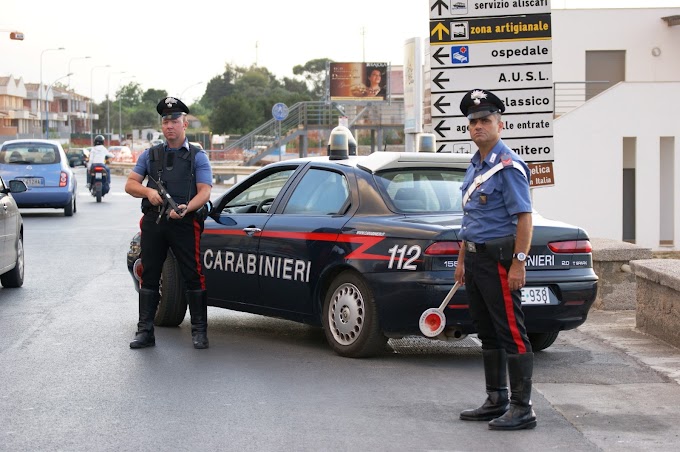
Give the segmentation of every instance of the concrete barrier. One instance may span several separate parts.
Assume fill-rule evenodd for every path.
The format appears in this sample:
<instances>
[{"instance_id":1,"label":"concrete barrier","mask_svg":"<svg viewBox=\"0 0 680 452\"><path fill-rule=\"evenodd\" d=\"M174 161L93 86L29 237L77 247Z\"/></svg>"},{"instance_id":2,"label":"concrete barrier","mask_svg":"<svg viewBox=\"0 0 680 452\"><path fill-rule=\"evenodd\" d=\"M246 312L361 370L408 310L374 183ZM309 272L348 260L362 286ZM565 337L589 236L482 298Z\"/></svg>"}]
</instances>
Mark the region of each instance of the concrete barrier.
<instances>
[{"instance_id":1,"label":"concrete barrier","mask_svg":"<svg viewBox=\"0 0 680 452\"><path fill-rule=\"evenodd\" d=\"M633 261L630 265L636 279L637 287L636 327L642 331L658 338L676 347L680 347L680 259L650 259Z\"/></svg>"},{"instance_id":2,"label":"concrete barrier","mask_svg":"<svg viewBox=\"0 0 680 452\"><path fill-rule=\"evenodd\" d=\"M653 255L651 249L624 242L609 239L593 238L591 242L593 249L593 267L595 272L599 277L597 297L593 305L594 309L609 310L636 309L636 276L631 272L630 261L644 259L651 259Z\"/></svg>"},{"instance_id":3,"label":"concrete barrier","mask_svg":"<svg viewBox=\"0 0 680 452\"><path fill-rule=\"evenodd\" d=\"M256 166L221 165L217 164L213 164L212 167L213 175L218 183L223 182L228 183L229 180L236 181L236 176L243 175L249 175L261 168L262 167ZM115 162L109 165L113 174L127 176L135 165L134 163L129 163Z\"/></svg>"}]
</instances>

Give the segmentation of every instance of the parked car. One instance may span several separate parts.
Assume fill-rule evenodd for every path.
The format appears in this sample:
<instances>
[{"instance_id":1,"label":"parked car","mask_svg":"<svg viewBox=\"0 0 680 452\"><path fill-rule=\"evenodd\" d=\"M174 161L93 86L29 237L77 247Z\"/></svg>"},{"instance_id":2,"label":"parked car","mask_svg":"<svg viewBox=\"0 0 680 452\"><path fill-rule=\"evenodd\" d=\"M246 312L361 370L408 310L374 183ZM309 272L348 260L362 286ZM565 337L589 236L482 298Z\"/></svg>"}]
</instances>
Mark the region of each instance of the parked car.
<instances>
[{"instance_id":1,"label":"parked car","mask_svg":"<svg viewBox=\"0 0 680 452\"><path fill-rule=\"evenodd\" d=\"M318 157L291 160L269 164L237 184L214 202L200 241L201 264L204 269L210 305L322 326L331 347L340 355L359 358L381 352L387 339L422 334L418 325L423 311L440 305L451 288L461 242L458 234L462 217L460 187L471 156L458 154L378 152L366 156ZM587 233L579 227L548 220L534 212L534 228L530 256L527 261L527 282L522 291L528 334L535 352L549 347L561 331L575 328L585 321L596 296L598 278L592 268L592 250ZM183 321L187 305L176 259L169 253L162 274L161 302L155 320L158 326L176 326ZM449 340L458 339L475 332L463 287L445 308L446 328L437 338ZM132 240L126 260L137 290L141 273L139 233Z\"/></svg>"},{"instance_id":2,"label":"parked car","mask_svg":"<svg viewBox=\"0 0 680 452\"><path fill-rule=\"evenodd\" d=\"M131 149L127 146L109 146L108 151L114 156L112 161L119 162L132 162L133 158Z\"/></svg>"},{"instance_id":3,"label":"parked car","mask_svg":"<svg viewBox=\"0 0 680 452\"><path fill-rule=\"evenodd\" d=\"M70 167L82 166L86 167L89 155L89 151L84 148L74 148L68 150L67 155Z\"/></svg>"},{"instance_id":4,"label":"parked car","mask_svg":"<svg viewBox=\"0 0 680 452\"><path fill-rule=\"evenodd\" d=\"M0 176L8 181L17 180L23 181L28 188L26 192L18 193L14 196L19 208L51 208L64 209L65 216L72 216L76 211L77 181L62 146L57 142L48 140L36 139L22 139L5 141L0 148Z\"/></svg>"},{"instance_id":5,"label":"parked car","mask_svg":"<svg viewBox=\"0 0 680 452\"><path fill-rule=\"evenodd\" d=\"M13 196L27 190L25 183L19 180L12 180L7 184L0 176L0 205L2 205L2 215L0 215L0 228L3 232L3 239L0 243L0 283L7 288L14 288L22 286L24 281L24 259L23 236L23 220Z\"/></svg>"}]
</instances>

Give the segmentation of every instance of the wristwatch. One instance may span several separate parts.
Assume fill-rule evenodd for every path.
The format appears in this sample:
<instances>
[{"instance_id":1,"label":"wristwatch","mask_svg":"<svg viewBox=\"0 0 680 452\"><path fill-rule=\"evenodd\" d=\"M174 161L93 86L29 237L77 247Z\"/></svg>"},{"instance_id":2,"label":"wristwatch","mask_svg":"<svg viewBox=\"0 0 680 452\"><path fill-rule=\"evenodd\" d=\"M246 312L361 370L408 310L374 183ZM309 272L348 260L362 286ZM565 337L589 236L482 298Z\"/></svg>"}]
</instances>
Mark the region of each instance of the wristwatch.
<instances>
[{"instance_id":1,"label":"wristwatch","mask_svg":"<svg viewBox=\"0 0 680 452\"><path fill-rule=\"evenodd\" d=\"M521 252L517 253L514 253L512 257L520 262L525 262L526 258L527 260L527 256L525 253Z\"/></svg>"}]
</instances>

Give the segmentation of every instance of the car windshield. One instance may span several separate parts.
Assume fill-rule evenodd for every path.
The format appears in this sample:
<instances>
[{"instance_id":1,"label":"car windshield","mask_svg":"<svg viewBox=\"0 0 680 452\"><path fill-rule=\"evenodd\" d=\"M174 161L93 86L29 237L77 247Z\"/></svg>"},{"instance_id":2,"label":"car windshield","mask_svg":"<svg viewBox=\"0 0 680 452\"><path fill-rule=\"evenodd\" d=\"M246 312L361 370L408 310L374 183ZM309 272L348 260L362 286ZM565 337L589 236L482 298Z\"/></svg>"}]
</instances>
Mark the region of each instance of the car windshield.
<instances>
[{"instance_id":1,"label":"car windshield","mask_svg":"<svg viewBox=\"0 0 680 452\"><path fill-rule=\"evenodd\" d=\"M0 152L0 163L11 164L52 164L60 161L60 157L57 146L47 143L18 143L14 144L5 144Z\"/></svg>"},{"instance_id":2,"label":"car windshield","mask_svg":"<svg viewBox=\"0 0 680 452\"><path fill-rule=\"evenodd\" d=\"M458 213L462 212L462 201L461 186L466 170L450 168L406 168L381 172L375 175L383 196L388 204L395 211L401 213L420 213L425 214L430 213L449 212Z\"/></svg>"}]
</instances>

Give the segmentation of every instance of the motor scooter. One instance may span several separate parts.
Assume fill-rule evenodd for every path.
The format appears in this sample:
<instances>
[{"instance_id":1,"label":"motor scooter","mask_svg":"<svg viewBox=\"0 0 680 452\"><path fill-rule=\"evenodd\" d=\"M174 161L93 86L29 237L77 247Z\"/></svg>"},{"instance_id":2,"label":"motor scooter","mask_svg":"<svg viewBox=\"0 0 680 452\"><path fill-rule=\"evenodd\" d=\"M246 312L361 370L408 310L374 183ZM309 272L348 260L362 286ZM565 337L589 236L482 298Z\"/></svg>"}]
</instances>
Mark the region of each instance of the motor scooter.
<instances>
[{"instance_id":1,"label":"motor scooter","mask_svg":"<svg viewBox=\"0 0 680 452\"><path fill-rule=\"evenodd\" d=\"M90 192L92 196L96 198L96 202L101 202L103 196L107 194L109 190L109 184L107 168L104 164L96 163L98 164L92 164L89 170L90 174Z\"/></svg>"}]
</instances>

